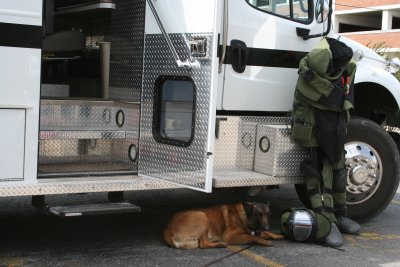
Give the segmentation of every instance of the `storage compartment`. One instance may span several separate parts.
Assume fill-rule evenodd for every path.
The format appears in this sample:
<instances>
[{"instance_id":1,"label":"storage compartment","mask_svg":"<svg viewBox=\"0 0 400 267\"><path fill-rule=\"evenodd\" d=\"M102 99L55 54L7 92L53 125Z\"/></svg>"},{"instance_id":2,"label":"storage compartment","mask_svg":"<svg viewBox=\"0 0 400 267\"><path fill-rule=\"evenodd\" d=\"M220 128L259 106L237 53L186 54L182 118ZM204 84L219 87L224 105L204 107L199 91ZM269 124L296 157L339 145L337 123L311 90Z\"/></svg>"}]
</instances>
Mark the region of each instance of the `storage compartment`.
<instances>
[{"instance_id":1,"label":"storage compartment","mask_svg":"<svg viewBox=\"0 0 400 267\"><path fill-rule=\"evenodd\" d=\"M100 52L100 47L103 42L109 42L111 25L112 11L116 8L116 4L111 1L92 1L78 0L74 1L54 0L44 1L45 11L45 33L43 38L42 55L42 91L41 96L45 98L66 98L70 97L87 98L108 98L104 95L102 83L102 67L108 71L109 69L109 60L101 55L105 54ZM67 95L64 91L60 94L59 89L64 86L69 87ZM107 61L107 64L102 64L102 60Z\"/></svg>"},{"instance_id":2,"label":"storage compartment","mask_svg":"<svg viewBox=\"0 0 400 267\"><path fill-rule=\"evenodd\" d=\"M40 123L38 176L42 178L87 175L128 174L137 173L139 117L143 65L145 0L45 0L44 5L44 30L42 56Z\"/></svg>"},{"instance_id":3,"label":"storage compartment","mask_svg":"<svg viewBox=\"0 0 400 267\"><path fill-rule=\"evenodd\" d=\"M139 104L134 104L99 101L43 100L41 107L41 117L39 155L39 177L45 177L63 175L74 175L132 173L137 172L137 167L139 124Z\"/></svg>"},{"instance_id":4,"label":"storage compartment","mask_svg":"<svg viewBox=\"0 0 400 267\"><path fill-rule=\"evenodd\" d=\"M0 151L3 151L0 154L0 180L22 180L24 177L25 134L25 109L0 109L0 120L3 124L3 128L0 132Z\"/></svg>"},{"instance_id":5,"label":"storage compartment","mask_svg":"<svg viewBox=\"0 0 400 267\"><path fill-rule=\"evenodd\" d=\"M299 169L300 164L309 154L309 150L302 147L293 140L290 135L290 128L286 125L269 125L257 124L257 134L255 156L254 171L277 177L302 176L302 174Z\"/></svg>"},{"instance_id":6,"label":"storage compartment","mask_svg":"<svg viewBox=\"0 0 400 267\"><path fill-rule=\"evenodd\" d=\"M99 0L95 1L79 0L45 0L44 5L44 27L41 76L43 99L67 99L71 98L78 99L115 100L126 102L140 102L142 83L144 43L144 27L146 2L141 0Z\"/></svg>"}]
</instances>

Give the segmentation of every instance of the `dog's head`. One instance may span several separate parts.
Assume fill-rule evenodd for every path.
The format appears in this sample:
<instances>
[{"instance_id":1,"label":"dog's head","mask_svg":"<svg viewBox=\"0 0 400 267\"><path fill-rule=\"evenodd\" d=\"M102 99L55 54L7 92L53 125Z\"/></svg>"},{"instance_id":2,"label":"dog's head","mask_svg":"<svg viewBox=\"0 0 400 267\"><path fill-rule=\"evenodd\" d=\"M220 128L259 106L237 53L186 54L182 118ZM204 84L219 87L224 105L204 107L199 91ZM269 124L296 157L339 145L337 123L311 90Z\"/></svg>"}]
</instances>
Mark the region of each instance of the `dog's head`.
<instances>
[{"instance_id":1,"label":"dog's head","mask_svg":"<svg viewBox=\"0 0 400 267\"><path fill-rule=\"evenodd\" d=\"M247 228L251 231L260 232L258 231L268 230L269 228L269 223L270 213L269 202L267 203L251 202L246 202L242 204L246 214L247 222Z\"/></svg>"}]
</instances>

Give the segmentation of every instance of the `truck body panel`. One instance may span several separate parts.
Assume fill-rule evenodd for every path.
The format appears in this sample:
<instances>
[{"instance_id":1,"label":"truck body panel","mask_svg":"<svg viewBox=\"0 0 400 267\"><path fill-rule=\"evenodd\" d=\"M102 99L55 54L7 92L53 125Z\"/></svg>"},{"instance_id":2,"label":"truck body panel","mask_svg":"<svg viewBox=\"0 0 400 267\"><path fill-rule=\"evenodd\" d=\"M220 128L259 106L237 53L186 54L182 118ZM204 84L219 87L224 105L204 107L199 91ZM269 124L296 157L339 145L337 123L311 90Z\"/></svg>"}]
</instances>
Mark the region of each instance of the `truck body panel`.
<instances>
[{"instance_id":1,"label":"truck body panel","mask_svg":"<svg viewBox=\"0 0 400 267\"><path fill-rule=\"evenodd\" d=\"M34 0L30 1L20 0L16 0L14 1L9 1L2 3L0 10L0 22L5 23L16 24L31 25L42 26L42 0Z\"/></svg>"},{"instance_id":2,"label":"truck body panel","mask_svg":"<svg viewBox=\"0 0 400 267\"><path fill-rule=\"evenodd\" d=\"M40 47L42 16L42 1L38 0L26 2L19 0L2 3L0 9L0 25L3 36L0 42L0 55L1 59L0 68L1 89L0 94L0 111L4 130L1 136L0 146L2 153L0 157L1 181L16 180L32 183L36 181L37 173L38 135L40 90L41 51Z\"/></svg>"},{"instance_id":3,"label":"truck body panel","mask_svg":"<svg viewBox=\"0 0 400 267\"><path fill-rule=\"evenodd\" d=\"M230 53L236 53L231 40L241 40L247 47L247 53L243 53L246 58L245 69L243 73L237 73L232 67L235 54L225 66L225 77L220 109L240 111L257 111L286 112L291 109L293 98L293 91L297 78L297 71L299 60L318 43L318 38L305 41L296 36L296 28L299 27L317 32L323 32L322 24L318 24L308 13L299 9L299 2L293 6L304 18L290 19L290 12L287 4L276 5L275 10L273 6L261 6L243 1L228 4L228 32L227 43L230 48Z\"/></svg>"}]
</instances>

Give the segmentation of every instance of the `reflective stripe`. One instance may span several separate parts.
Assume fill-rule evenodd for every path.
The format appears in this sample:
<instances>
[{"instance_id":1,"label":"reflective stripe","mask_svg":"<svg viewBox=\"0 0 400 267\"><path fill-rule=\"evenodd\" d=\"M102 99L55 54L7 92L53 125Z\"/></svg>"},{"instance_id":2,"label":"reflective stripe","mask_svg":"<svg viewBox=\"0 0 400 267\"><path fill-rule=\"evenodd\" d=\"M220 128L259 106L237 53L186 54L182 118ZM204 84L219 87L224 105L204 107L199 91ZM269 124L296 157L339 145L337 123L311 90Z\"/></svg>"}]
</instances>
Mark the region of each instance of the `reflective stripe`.
<instances>
[{"instance_id":1,"label":"reflective stripe","mask_svg":"<svg viewBox=\"0 0 400 267\"><path fill-rule=\"evenodd\" d=\"M273 49L267 49L247 47L246 51L247 57L246 66L274 67L281 68L289 68L298 69L300 61L307 53L307 52L300 51L281 50ZM232 64L232 57L231 46L226 46L226 56L223 64ZM222 50L222 46L220 45L218 50Z\"/></svg>"},{"instance_id":2,"label":"reflective stripe","mask_svg":"<svg viewBox=\"0 0 400 267\"><path fill-rule=\"evenodd\" d=\"M42 46L42 26L27 25L6 23L0 23L0 29L1 35L0 42L0 46L14 47L23 48L31 48L40 49Z\"/></svg>"}]
</instances>

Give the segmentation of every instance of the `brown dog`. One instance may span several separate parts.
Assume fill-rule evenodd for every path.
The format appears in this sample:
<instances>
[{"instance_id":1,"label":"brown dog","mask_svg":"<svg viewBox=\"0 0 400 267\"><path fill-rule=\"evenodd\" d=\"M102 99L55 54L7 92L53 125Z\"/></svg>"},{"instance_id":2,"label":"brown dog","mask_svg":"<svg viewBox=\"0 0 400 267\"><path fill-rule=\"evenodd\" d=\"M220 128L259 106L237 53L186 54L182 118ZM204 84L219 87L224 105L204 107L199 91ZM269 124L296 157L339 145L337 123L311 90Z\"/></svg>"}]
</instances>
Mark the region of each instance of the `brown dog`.
<instances>
[{"instance_id":1,"label":"brown dog","mask_svg":"<svg viewBox=\"0 0 400 267\"><path fill-rule=\"evenodd\" d=\"M183 249L204 248L224 247L235 244L245 244L253 242L267 246L272 246L272 242L265 239L284 239L283 235L273 233L267 230L269 226L269 214L270 216L269 204L250 202L227 205L223 205L207 208L180 212L174 215L168 225L164 232L164 239L170 246Z\"/></svg>"}]
</instances>

